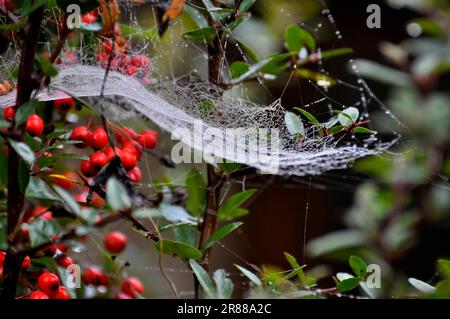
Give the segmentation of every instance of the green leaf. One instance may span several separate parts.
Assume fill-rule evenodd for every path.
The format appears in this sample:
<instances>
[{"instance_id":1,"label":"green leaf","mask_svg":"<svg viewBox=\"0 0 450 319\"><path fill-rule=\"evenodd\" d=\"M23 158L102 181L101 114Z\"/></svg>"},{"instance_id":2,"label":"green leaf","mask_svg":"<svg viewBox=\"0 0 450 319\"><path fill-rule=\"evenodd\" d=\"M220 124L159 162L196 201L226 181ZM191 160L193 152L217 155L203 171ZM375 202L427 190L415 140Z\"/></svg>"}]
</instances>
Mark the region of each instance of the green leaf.
<instances>
[{"instance_id":1,"label":"green leaf","mask_svg":"<svg viewBox=\"0 0 450 319\"><path fill-rule=\"evenodd\" d=\"M352 129L353 134L354 133L363 134L377 134L377 132L364 127L356 127Z\"/></svg>"},{"instance_id":2,"label":"green leaf","mask_svg":"<svg viewBox=\"0 0 450 319\"><path fill-rule=\"evenodd\" d=\"M57 234L58 230L57 224L53 221L48 221L42 218L38 218L32 224L27 224L27 228L29 232L29 235L32 246L37 246L37 245L45 243L49 241L53 235Z\"/></svg>"},{"instance_id":3,"label":"green leaf","mask_svg":"<svg viewBox=\"0 0 450 319\"><path fill-rule=\"evenodd\" d=\"M8 157L2 152L0 152L0 188L4 188L7 184L8 174Z\"/></svg>"},{"instance_id":4,"label":"green leaf","mask_svg":"<svg viewBox=\"0 0 450 319\"><path fill-rule=\"evenodd\" d=\"M297 261L295 257L286 252L284 252L284 255L286 259L290 265L293 269L294 270L292 274L295 276L296 275L298 275L299 278L302 283L306 283L306 277L303 271L304 266L300 266Z\"/></svg>"},{"instance_id":5,"label":"green leaf","mask_svg":"<svg viewBox=\"0 0 450 319\"><path fill-rule=\"evenodd\" d=\"M436 288L427 283L417 279L413 278L409 278L408 281L412 286L423 293L427 294L434 293L436 290Z\"/></svg>"},{"instance_id":6,"label":"green leaf","mask_svg":"<svg viewBox=\"0 0 450 319\"><path fill-rule=\"evenodd\" d=\"M158 36L158 32L156 28L157 27L153 27L145 30L138 28L125 24L120 24L120 27L122 36L136 38L134 39L147 40L151 40Z\"/></svg>"},{"instance_id":7,"label":"green leaf","mask_svg":"<svg viewBox=\"0 0 450 319\"><path fill-rule=\"evenodd\" d=\"M212 281L208 274L196 261L191 259L189 262L190 266L197 278L208 298L212 298L211 299L215 297L215 289Z\"/></svg>"},{"instance_id":8,"label":"green leaf","mask_svg":"<svg viewBox=\"0 0 450 319\"><path fill-rule=\"evenodd\" d=\"M186 5L185 8L184 12L186 12L189 17L194 21L198 28L204 28L209 26L207 19L201 12L192 6L190 5Z\"/></svg>"},{"instance_id":9,"label":"green leaf","mask_svg":"<svg viewBox=\"0 0 450 319\"><path fill-rule=\"evenodd\" d=\"M359 111L357 108L353 107L349 107L349 108L342 110L344 111L339 112L338 119L341 125L345 126L346 127L350 126L359 119Z\"/></svg>"},{"instance_id":10,"label":"green leaf","mask_svg":"<svg viewBox=\"0 0 450 319\"><path fill-rule=\"evenodd\" d=\"M232 32L243 23L249 19L251 17L247 16L243 16L239 17L235 20L228 24L225 28L226 32L230 33Z\"/></svg>"},{"instance_id":11,"label":"green leaf","mask_svg":"<svg viewBox=\"0 0 450 319\"><path fill-rule=\"evenodd\" d=\"M80 212L80 207L76 200L75 200L73 196L59 186L53 186L53 188L56 193L59 197L68 210L73 213L78 215Z\"/></svg>"},{"instance_id":12,"label":"green leaf","mask_svg":"<svg viewBox=\"0 0 450 319\"><path fill-rule=\"evenodd\" d=\"M56 68L48 59L39 57L37 59L36 57L38 64L38 69L40 69L44 75L45 75L48 77L53 77L57 75L58 74L58 70Z\"/></svg>"},{"instance_id":13,"label":"green leaf","mask_svg":"<svg viewBox=\"0 0 450 319\"><path fill-rule=\"evenodd\" d=\"M361 59L356 61L356 65L357 69L361 75L369 79L375 80L383 83L392 85L397 86L413 86L413 81L409 74L381 65L371 61Z\"/></svg>"},{"instance_id":14,"label":"green leaf","mask_svg":"<svg viewBox=\"0 0 450 319\"><path fill-rule=\"evenodd\" d=\"M286 112L285 115L285 122L288 132L293 136L304 136L305 131L303 123L299 117L295 114L291 112Z\"/></svg>"},{"instance_id":15,"label":"green leaf","mask_svg":"<svg viewBox=\"0 0 450 319\"><path fill-rule=\"evenodd\" d=\"M337 287L340 292L346 292L352 290L357 287L360 283L361 279L357 277L353 277L351 278L345 279L341 281L337 284Z\"/></svg>"},{"instance_id":16,"label":"green leaf","mask_svg":"<svg viewBox=\"0 0 450 319\"><path fill-rule=\"evenodd\" d=\"M38 105L39 102L36 100L30 100L18 108L15 114L15 120L16 126L18 126L22 125L35 110Z\"/></svg>"},{"instance_id":17,"label":"green leaf","mask_svg":"<svg viewBox=\"0 0 450 319\"><path fill-rule=\"evenodd\" d=\"M238 228L244 223L240 222L236 222L227 225L215 231L207 240L203 245L202 250L205 251L209 248L211 247L217 242L221 240Z\"/></svg>"},{"instance_id":18,"label":"green leaf","mask_svg":"<svg viewBox=\"0 0 450 319\"><path fill-rule=\"evenodd\" d=\"M107 188L106 195L108 203L114 211L118 211L126 209L131 206L131 201L125 188L115 177L108 179L106 187Z\"/></svg>"},{"instance_id":19,"label":"green leaf","mask_svg":"<svg viewBox=\"0 0 450 319\"><path fill-rule=\"evenodd\" d=\"M46 182L39 178L33 177L31 177L26 192L26 196L32 198L50 200L57 200L59 199L54 193L51 189L46 183Z\"/></svg>"},{"instance_id":20,"label":"green leaf","mask_svg":"<svg viewBox=\"0 0 450 319\"><path fill-rule=\"evenodd\" d=\"M232 281L228 278L228 274L223 269L219 269L214 272L213 278L216 286L216 296L214 296L218 299L227 299L231 298L233 291L233 285Z\"/></svg>"},{"instance_id":21,"label":"green leaf","mask_svg":"<svg viewBox=\"0 0 450 319\"><path fill-rule=\"evenodd\" d=\"M363 278L365 277L367 269L367 265L360 257L356 256L351 256L349 259L349 264L351 267L353 271L358 277Z\"/></svg>"},{"instance_id":22,"label":"green leaf","mask_svg":"<svg viewBox=\"0 0 450 319\"><path fill-rule=\"evenodd\" d=\"M319 121L311 114L305 110L301 108L295 107L294 109L300 112L313 124L320 127L321 125Z\"/></svg>"},{"instance_id":23,"label":"green leaf","mask_svg":"<svg viewBox=\"0 0 450 319\"><path fill-rule=\"evenodd\" d=\"M194 247L184 243L166 239L162 241L162 251L167 254L173 257L177 257L182 259L187 260L191 259L196 260L202 257L202 252ZM155 243L155 247L159 250L161 249L160 245L161 245L160 241Z\"/></svg>"},{"instance_id":24,"label":"green leaf","mask_svg":"<svg viewBox=\"0 0 450 319\"><path fill-rule=\"evenodd\" d=\"M241 12L245 12L249 10L253 5L256 1L257 0L243 0L239 6L239 11Z\"/></svg>"},{"instance_id":25,"label":"green leaf","mask_svg":"<svg viewBox=\"0 0 450 319\"><path fill-rule=\"evenodd\" d=\"M5 250L8 248L8 244L7 235L8 234L7 227L7 218L2 216L0 216L0 250Z\"/></svg>"},{"instance_id":26,"label":"green leaf","mask_svg":"<svg viewBox=\"0 0 450 319\"><path fill-rule=\"evenodd\" d=\"M218 7L217 7L209 0L202 0L203 3L205 7L214 21L219 22L223 19L229 16L233 13L233 9L226 9Z\"/></svg>"},{"instance_id":27,"label":"green leaf","mask_svg":"<svg viewBox=\"0 0 450 319\"><path fill-rule=\"evenodd\" d=\"M285 44L286 49L290 52L299 52L304 47L306 47L312 51L316 50L316 42L314 38L311 33L300 27L296 24L290 24L285 30L284 38Z\"/></svg>"},{"instance_id":28,"label":"green leaf","mask_svg":"<svg viewBox=\"0 0 450 319\"><path fill-rule=\"evenodd\" d=\"M20 159L18 165L18 180L19 188L21 192L25 192L30 180L30 170L28 166L25 162L24 160Z\"/></svg>"},{"instance_id":29,"label":"green leaf","mask_svg":"<svg viewBox=\"0 0 450 319\"><path fill-rule=\"evenodd\" d=\"M183 39L196 42L203 43L209 43L213 41L217 34L215 29L211 27L205 27L207 28L203 28L185 32L182 35Z\"/></svg>"},{"instance_id":30,"label":"green leaf","mask_svg":"<svg viewBox=\"0 0 450 319\"><path fill-rule=\"evenodd\" d=\"M230 216L232 216L236 210L250 198L256 191L256 189L249 189L251 190L244 191L236 194L232 196L223 203L219 209L217 213L218 219L220 221L224 221L229 220Z\"/></svg>"},{"instance_id":31,"label":"green leaf","mask_svg":"<svg viewBox=\"0 0 450 319\"><path fill-rule=\"evenodd\" d=\"M24 142L35 152L37 152L43 148L42 144L36 140L27 133L25 133L24 136Z\"/></svg>"},{"instance_id":32,"label":"green leaf","mask_svg":"<svg viewBox=\"0 0 450 319\"><path fill-rule=\"evenodd\" d=\"M338 126L335 126L329 129L328 132L331 135L335 134L343 130L344 128L345 130L345 126L341 125L336 125Z\"/></svg>"},{"instance_id":33,"label":"green leaf","mask_svg":"<svg viewBox=\"0 0 450 319\"><path fill-rule=\"evenodd\" d=\"M260 279L253 273L245 268L235 264L233 265L240 270L254 285L258 287L262 287L262 283Z\"/></svg>"},{"instance_id":34,"label":"green leaf","mask_svg":"<svg viewBox=\"0 0 450 319\"><path fill-rule=\"evenodd\" d=\"M18 142L11 139L8 140L12 147L22 159L30 165L32 165L35 161L35 155L28 145L23 142Z\"/></svg>"},{"instance_id":35,"label":"green leaf","mask_svg":"<svg viewBox=\"0 0 450 319\"><path fill-rule=\"evenodd\" d=\"M179 226L173 228L174 239L178 242L181 242L189 245L195 247L197 246L197 229L194 225L185 223L181 224L177 225Z\"/></svg>"},{"instance_id":36,"label":"green leaf","mask_svg":"<svg viewBox=\"0 0 450 319\"><path fill-rule=\"evenodd\" d=\"M274 75L278 75L285 71L287 68L287 60L293 57L291 53L285 53L283 54L279 54L273 55L266 59L269 61L262 67L261 72L267 74Z\"/></svg>"},{"instance_id":37,"label":"green leaf","mask_svg":"<svg viewBox=\"0 0 450 319\"><path fill-rule=\"evenodd\" d=\"M285 68L279 65L286 61L291 55L275 55L259 61L256 64L252 65L248 71L237 78L232 80L230 84L236 85L242 82L248 78L256 74L260 71L264 73L274 74L274 73L278 74Z\"/></svg>"},{"instance_id":38,"label":"green leaf","mask_svg":"<svg viewBox=\"0 0 450 319\"><path fill-rule=\"evenodd\" d=\"M349 48L340 48L336 49L323 51L320 53L320 59L323 60L327 60L336 57L344 55L352 54L354 52L353 49Z\"/></svg>"},{"instance_id":39,"label":"green leaf","mask_svg":"<svg viewBox=\"0 0 450 319\"><path fill-rule=\"evenodd\" d=\"M250 67L251 66L247 63L242 61L236 61L232 63L230 67L230 73L232 78L238 78L245 74L245 73L249 71Z\"/></svg>"},{"instance_id":40,"label":"green leaf","mask_svg":"<svg viewBox=\"0 0 450 319\"><path fill-rule=\"evenodd\" d=\"M188 174L186 178L185 184L186 190L188 194L188 198L186 202L186 209L194 216L198 216L202 214L206 200L207 188L206 182L198 170L192 169Z\"/></svg>"},{"instance_id":41,"label":"green leaf","mask_svg":"<svg viewBox=\"0 0 450 319\"><path fill-rule=\"evenodd\" d=\"M228 174L233 172L240 168L242 165L243 164L233 162L226 160L224 160L222 164L221 162L219 165L222 171Z\"/></svg>"},{"instance_id":42,"label":"green leaf","mask_svg":"<svg viewBox=\"0 0 450 319\"><path fill-rule=\"evenodd\" d=\"M442 277L449 279L450 279L450 260L443 259L439 259L437 262L439 271Z\"/></svg>"},{"instance_id":43,"label":"green leaf","mask_svg":"<svg viewBox=\"0 0 450 319\"><path fill-rule=\"evenodd\" d=\"M250 46L245 43L241 40L237 38L234 39L239 46L245 54L249 57L256 63L260 61L260 59Z\"/></svg>"}]
</instances>

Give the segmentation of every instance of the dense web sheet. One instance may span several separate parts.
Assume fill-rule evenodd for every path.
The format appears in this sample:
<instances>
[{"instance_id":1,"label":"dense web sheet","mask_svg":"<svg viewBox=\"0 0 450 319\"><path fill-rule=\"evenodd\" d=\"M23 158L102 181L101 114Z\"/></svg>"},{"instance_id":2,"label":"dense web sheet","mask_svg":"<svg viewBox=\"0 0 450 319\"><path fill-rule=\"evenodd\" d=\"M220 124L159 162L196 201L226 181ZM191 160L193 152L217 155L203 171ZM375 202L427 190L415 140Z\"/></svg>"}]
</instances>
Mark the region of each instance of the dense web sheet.
<instances>
[{"instance_id":1,"label":"dense web sheet","mask_svg":"<svg viewBox=\"0 0 450 319\"><path fill-rule=\"evenodd\" d=\"M135 50L149 47L153 53L151 57L154 66L150 86L142 84L140 80L115 71L110 71L101 97L105 69L81 58L78 63L59 66L59 74L53 78L49 89L42 89L36 96L41 100L53 100L66 94L85 99L92 105L101 106L102 111L110 120L117 121L142 115L192 148L227 160L246 164L264 172L280 175L317 175L330 170L346 168L353 160L366 156L380 153L395 143L395 139L391 138L383 141L375 136L349 137L344 140L330 136L320 137L314 128L307 126L304 138L299 142L288 133L284 120L286 111L281 102L281 98L276 98L265 106L252 101L245 95L245 89L232 90L222 95L211 93L217 91L198 74L189 73L183 76L163 76L158 68L158 57L166 53L156 38L139 42ZM331 109L353 106L360 110L360 119L368 119L370 111L382 109L387 117L392 115L374 96L365 82L356 75L349 80L337 80L335 86L329 89L309 80L312 90L317 90L319 97L309 105L322 104ZM326 22L329 28L335 30L335 42L344 43L328 8L321 12L324 20L316 25L315 35L319 37L321 29ZM257 143L249 137L248 129L266 129L264 139L268 143ZM331 91L345 90L350 92L348 101L340 102L334 99ZM14 103L15 91L0 97L0 106L4 107ZM184 47L188 45L178 38L172 45ZM328 74L325 63L319 62L320 72ZM127 5L127 13L133 18L135 8ZM353 60L347 60L353 71L357 71ZM81 55L87 49L80 46L77 56ZM199 106L206 104L210 106L206 112ZM224 57L222 64L225 69L228 64ZM278 136L272 135L276 131ZM4 65L2 71L7 69Z\"/></svg>"}]
</instances>

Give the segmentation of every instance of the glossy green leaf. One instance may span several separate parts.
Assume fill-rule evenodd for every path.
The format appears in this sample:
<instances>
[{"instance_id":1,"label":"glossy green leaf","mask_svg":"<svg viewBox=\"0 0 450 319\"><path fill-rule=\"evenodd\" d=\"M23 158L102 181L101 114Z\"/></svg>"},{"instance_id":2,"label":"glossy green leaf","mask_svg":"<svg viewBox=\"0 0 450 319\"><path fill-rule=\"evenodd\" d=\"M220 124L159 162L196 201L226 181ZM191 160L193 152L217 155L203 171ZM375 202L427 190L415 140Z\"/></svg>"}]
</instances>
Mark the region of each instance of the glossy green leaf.
<instances>
[{"instance_id":1,"label":"glossy green leaf","mask_svg":"<svg viewBox=\"0 0 450 319\"><path fill-rule=\"evenodd\" d=\"M194 21L198 28L204 28L209 26L207 19L199 10L190 5L186 5L184 11L190 18Z\"/></svg>"},{"instance_id":2,"label":"glossy green leaf","mask_svg":"<svg viewBox=\"0 0 450 319\"><path fill-rule=\"evenodd\" d=\"M80 211L80 207L79 205L72 195L59 186L53 186L53 188L56 193L59 197L68 210L73 213L78 215Z\"/></svg>"},{"instance_id":3,"label":"glossy green leaf","mask_svg":"<svg viewBox=\"0 0 450 319\"><path fill-rule=\"evenodd\" d=\"M207 240L203 245L202 250L204 251L208 249L214 245L217 242L221 240L238 228L244 224L241 222L235 222L222 227L214 232Z\"/></svg>"},{"instance_id":4,"label":"glossy green leaf","mask_svg":"<svg viewBox=\"0 0 450 319\"><path fill-rule=\"evenodd\" d=\"M239 11L241 12L245 12L249 10L254 4L257 1L255 0L244 0L240 3L239 7Z\"/></svg>"},{"instance_id":5,"label":"glossy green leaf","mask_svg":"<svg viewBox=\"0 0 450 319\"><path fill-rule=\"evenodd\" d=\"M188 194L188 198L186 202L186 208L193 216L197 216L201 215L204 209L205 204L206 200L207 188L206 182L201 174L198 170L192 169L188 174L186 178L185 184L186 190Z\"/></svg>"},{"instance_id":6,"label":"glossy green leaf","mask_svg":"<svg viewBox=\"0 0 450 319\"><path fill-rule=\"evenodd\" d=\"M25 192L30 180L30 170L28 166L25 162L24 160L20 159L18 165L18 180L19 188L21 192Z\"/></svg>"},{"instance_id":7,"label":"glossy green leaf","mask_svg":"<svg viewBox=\"0 0 450 319\"><path fill-rule=\"evenodd\" d=\"M436 288L427 283L417 279L413 278L409 278L408 281L412 286L423 293L427 294L434 293L436 290Z\"/></svg>"},{"instance_id":8,"label":"glossy green leaf","mask_svg":"<svg viewBox=\"0 0 450 319\"><path fill-rule=\"evenodd\" d=\"M357 108L353 107L349 107L340 112L338 116L338 121L339 119L340 124L347 127L352 125L352 124L358 120L359 116L359 111Z\"/></svg>"},{"instance_id":9,"label":"glossy green leaf","mask_svg":"<svg viewBox=\"0 0 450 319\"><path fill-rule=\"evenodd\" d=\"M246 191L245 191L235 194L226 200L220 207L217 213L219 222L220 221L224 221L229 220L229 217L233 215L236 210L240 208L240 206L244 204L256 191L256 189L251 189Z\"/></svg>"},{"instance_id":10,"label":"glossy green leaf","mask_svg":"<svg viewBox=\"0 0 450 319\"><path fill-rule=\"evenodd\" d=\"M235 264L233 265L240 270L254 285L258 287L262 287L262 282L255 274L243 267Z\"/></svg>"},{"instance_id":11,"label":"glossy green leaf","mask_svg":"<svg viewBox=\"0 0 450 319\"><path fill-rule=\"evenodd\" d=\"M284 38L285 44L286 49L290 52L299 52L304 46L312 51L316 50L316 42L314 38L311 33L300 27L296 24L290 24L285 30Z\"/></svg>"},{"instance_id":12,"label":"glossy green leaf","mask_svg":"<svg viewBox=\"0 0 450 319\"><path fill-rule=\"evenodd\" d=\"M228 274L223 269L219 269L214 272L213 277L214 282L216 287L216 294L215 298L220 299L230 299L232 295L233 291L233 285L232 281L228 278Z\"/></svg>"},{"instance_id":13,"label":"glossy green leaf","mask_svg":"<svg viewBox=\"0 0 450 319\"><path fill-rule=\"evenodd\" d=\"M352 129L353 134L354 133L363 134L369 134L374 135L372 134L377 134L377 132L364 127L356 127Z\"/></svg>"},{"instance_id":14,"label":"glossy green leaf","mask_svg":"<svg viewBox=\"0 0 450 319\"><path fill-rule=\"evenodd\" d=\"M203 28L185 32L182 35L183 39L196 42L203 43L209 43L213 41L217 34L215 29L211 27L205 27L207 28Z\"/></svg>"},{"instance_id":15,"label":"glossy green leaf","mask_svg":"<svg viewBox=\"0 0 450 319\"><path fill-rule=\"evenodd\" d=\"M317 126L321 126L320 122L310 113L305 110L301 108L295 107L294 109L300 112L313 124Z\"/></svg>"},{"instance_id":16,"label":"glossy green leaf","mask_svg":"<svg viewBox=\"0 0 450 319\"><path fill-rule=\"evenodd\" d=\"M188 260L191 259L196 260L202 257L202 252L196 248L185 243L179 242L172 240L164 239L166 240L162 240L162 251L166 254L171 256L180 258L184 260ZM154 244L157 249L160 250L161 246L160 240Z\"/></svg>"},{"instance_id":17,"label":"glossy green leaf","mask_svg":"<svg viewBox=\"0 0 450 319\"><path fill-rule=\"evenodd\" d=\"M230 67L230 73L232 78L238 78L245 74L245 73L249 71L250 67L251 66L247 63L242 61L236 61L232 63Z\"/></svg>"},{"instance_id":18,"label":"glossy green leaf","mask_svg":"<svg viewBox=\"0 0 450 319\"><path fill-rule=\"evenodd\" d=\"M357 277L353 277L351 278L345 279L341 281L337 284L337 287L340 292L346 292L352 290L358 286L359 286L361 279Z\"/></svg>"},{"instance_id":19,"label":"glossy green leaf","mask_svg":"<svg viewBox=\"0 0 450 319\"><path fill-rule=\"evenodd\" d=\"M129 208L131 205L131 201L125 188L122 183L121 183L115 178L110 178L107 182L106 189L107 187L106 195L108 203L114 211L118 211Z\"/></svg>"},{"instance_id":20,"label":"glossy green leaf","mask_svg":"<svg viewBox=\"0 0 450 319\"><path fill-rule=\"evenodd\" d=\"M8 158L5 153L1 152L0 153L0 188L4 188L7 184L8 174Z\"/></svg>"},{"instance_id":21,"label":"glossy green leaf","mask_svg":"<svg viewBox=\"0 0 450 319\"><path fill-rule=\"evenodd\" d=\"M363 278L365 277L367 269L367 265L360 257L356 256L351 256L349 259L349 264L351 267L353 271L358 277Z\"/></svg>"},{"instance_id":22,"label":"glossy green leaf","mask_svg":"<svg viewBox=\"0 0 450 319\"><path fill-rule=\"evenodd\" d=\"M255 63L260 61L260 59L258 56L250 46L245 43L241 40L237 38L234 39L239 46L240 48L243 52L244 53L254 61Z\"/></svg>"},{"instance_id":23,"label":"glossy green leaf","mask_svg":"<svg viewBox=\"0 0 450 319\"><path fill-rule=\"evenodd\" d=\"M304 136L305 130L302 120L295 114L291 112L286 112L285 115L285 121L286 127L288 131L293 137Z\"/></svg>"},{"instance_id":24,"label":"glossy green leaf","mask_svg":"<svg viewBox=\"0 0 450 319\"><path fill-rule=\"evenodd\" d=\"M34 153L28 145L23 142L19 142L9 139L9 142L12 147L22 159L30 165L34 164L35 160L35 155Z\"/></svg>"},{"instance_id":25,"label":"glossy green leaf","mask_svg":"<svg viewBox=\"0 0 450 319\"><path fill-rule=\"evenodd\" d=\"M24 104L19 107L16 111L15 116L15 124L18 126L22 125L35 110L39 103L37 100L30 100Z\"/></svg>"},{"instance_id":26,"label":"glossy green leaf","mask_svg":"<svg viewBox=\"0 0 450 319\"><path fill-rule=\"evenodd\" d=\"M210 277L206 271L194 260L189 260L189 262L190 266L197 278L205 293L207 297L212 299L212 298L216 297L215 294L215 289L212 281Z\"/></svg>"}]
</instances>

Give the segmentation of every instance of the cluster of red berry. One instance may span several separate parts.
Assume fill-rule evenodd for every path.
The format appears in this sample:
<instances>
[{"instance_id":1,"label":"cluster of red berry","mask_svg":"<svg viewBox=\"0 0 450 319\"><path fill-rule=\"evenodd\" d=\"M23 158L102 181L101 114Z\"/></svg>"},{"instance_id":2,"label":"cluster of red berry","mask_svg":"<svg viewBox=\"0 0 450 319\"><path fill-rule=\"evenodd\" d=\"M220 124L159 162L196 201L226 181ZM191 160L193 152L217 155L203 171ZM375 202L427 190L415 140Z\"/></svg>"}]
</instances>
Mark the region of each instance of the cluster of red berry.
<instances>
[{"instance_id":1,"label":"cluster of red berry","mask_svg":"<svg viewBox=\"0 0 450 319\"><path fill-rule=\"evenodd\" d=\"M82 173L87 177L92 177L97 175L100 170L112 160L115 156L120 157L123 167L128 171L129 179L136 183L140 182L142 175L141 171L137 165L142 155L142 148L152 149L156 146L158 139L157 131L145 130L138 134L133 130L127 127L116 130L116 137L119 147L114 147L108 146L109 141L107 132L102 128L98 128L91 130L86 126L78 126L72 132L70 138L75 141L80 141L77 147L83 148L88 146L94 149L94 153L90 155L89 160L82 160L80 168Z\"/></svg>"},{"instance_id":2,"label":"cluster of red berry","mask_svg":"<svg viewBox=\"0 0 450 319\"><path fill-rule=\"evenodd\" d=\"M10 11L13 11L14 9L14 1L12 0L0 0L0 8L4 8Z\"/></svg>"},{"instance_id":3,"label":"cluster of red berry","mask_svg":"<svg viewBox=\"0 0 450 319\"><path fill-rule=\"evenodd\" d=\"M94 151L88 159L81 162L81 172L88 178L93 177L116 156L120 158L123 166L127 171L131 181L138 183L142 177L141 171L137 165L142 155L143 148L153 149L158 141L158 133L147 129L139 133L127 127L122 128L114 127L114 139L118 146L114 148L110 147L108 134L103 127L93 127L89 126L75 126L70 135L70 139L80 142L74 145L79 148L91 147ZM22 264L22 269L28 272L31 278L35 278L37 290L26 294L29 299L69 299L70 295L66 288L62 285L57 275L46 270L29 269L33 263L30 257L26 256ZM51 179L62 188L75 192L75 199L81 203L86 203L90 190L85 186L78 187L79 176L72 172L56 174L50 174ZM29 242L30 238L29 224L33 223L37 218L50 222L54 220L52 209L47 206L37 204L26 211L23 218L21 230L23 242ZM68 255L69 248L63 244L52 244L43 249L38 255L53 258L59 266L66 269L75 263ZM121 253L126 247L128 240L125 234L113 230L104 237L104 244L105 250L114 255ZM87 267L81 277L85 285L109 287L111 283L108 274L95 267ZM144 292L144 287L140 280L134 277L128 277L123 280L120 292L116 294L115 298L122 299L131 299ZM33 137L38 137L42 135L45 127L44 122L38 114L31 114L25 122L25 131ZM68 97L55 100L53 104L54 109L64 114L75 108L75 102L73 98ZM105 200L95 193L91 197L90 204L99 207L104 207ZM5 120L13 122L15 115L14 107L8 107L3 110ZM6 253L0 250L0 280L3 274L3 265ZM37 153L38 157L53 157L51 153L45 152L41 154ZM35 164L34 169L41 170Z\"/></svg>"}]
</instances>

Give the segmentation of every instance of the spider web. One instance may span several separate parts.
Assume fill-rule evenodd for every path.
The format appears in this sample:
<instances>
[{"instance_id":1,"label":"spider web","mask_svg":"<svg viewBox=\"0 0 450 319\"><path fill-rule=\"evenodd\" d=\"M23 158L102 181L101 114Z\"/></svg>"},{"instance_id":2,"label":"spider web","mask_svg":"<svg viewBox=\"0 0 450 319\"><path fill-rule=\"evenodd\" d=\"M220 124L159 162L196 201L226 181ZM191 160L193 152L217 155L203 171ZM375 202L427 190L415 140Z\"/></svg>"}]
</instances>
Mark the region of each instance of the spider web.
<instances>
[{"instance_id":1,"label":"spider web","mask_svg":"<svg viewBox=\"0 0 450 319\"><path fill-rule=\"evenodd\" d=\"M205 71L206 57L204 47L190 43L169 32L163 44L155 35L134 42L129 51L137 54L148 53L153 63L149 79L150 85L143 84L141 78L128 76L121 72L110 70L104 86L105 70L86 53L96 49L84 43L81 37L79 47L67 47L65 52L71 52L78 57L78 62L60 64L58 75L52 79L49 88L38 92L37 97L43 101L54 100L66 94L87 100L89 104L99 106L102 113L112 121L122 121L140 115L152 121L163 130L170 133L189 147L203 153L208 162L219 158L248 165L261 171L279 175L318 175L331 170L345 168L356 159L383 152L396 142L398 135L394 132L387 137L347 134L339 137L319 135L315 127L307 124L301 141L291 135L286 128L285 119L286 109L282 102L285 92L294 80L291 72L280 97L269 96L262 102L257 102L252 98L246 85L241 85L222 94L216 94L220 90L207 82ZM336 71L335 62L318 60L317 71L335 80L335 84L330 87L321 85L319 81L303 80L308 86L307 90L317 96L301 107L327 122L336 117L332 110L341 110L351 106L359 109L361 121L370 119L370 112L382 109L387 117L394 118L393 114L379 101L358 73L353 59L338 59L341 68ZM299 23L315 35L319 45L319 57L323 46L328 48L345 47L342 36L337 28L333 17L322 1L323 8L320 19L314 22L313 29L310 22ZM138 30L145 31L137 17L138 8L133 4L122 4L123 19L130 22ZM10 61L1 65L2 75L6 78L19 53L11 47L3 61ZM222 50L237 47L243 61L247 60L240 47L230 37L226 37ZM249 129L263 129L265 144L249 137ZM0 106L5 107L14 103L15 95L15 91L0 97ZM220 62L225 77L230 63L225 55ZM331 29L333 34L330 44L320 40L324 33L330 33ZM270 91L260 78L258 84L263 91ZM346 72L345 78L340 79L337 72ZM351 75L344 70L348 65L351 70ZM273 137L272 132L277 132L277 139ZM172 28L177 29L177 21ZM196 66L189 69L186 65ZM330 62L334 66L329 69Z\"/></svg>"}]
</instances>

